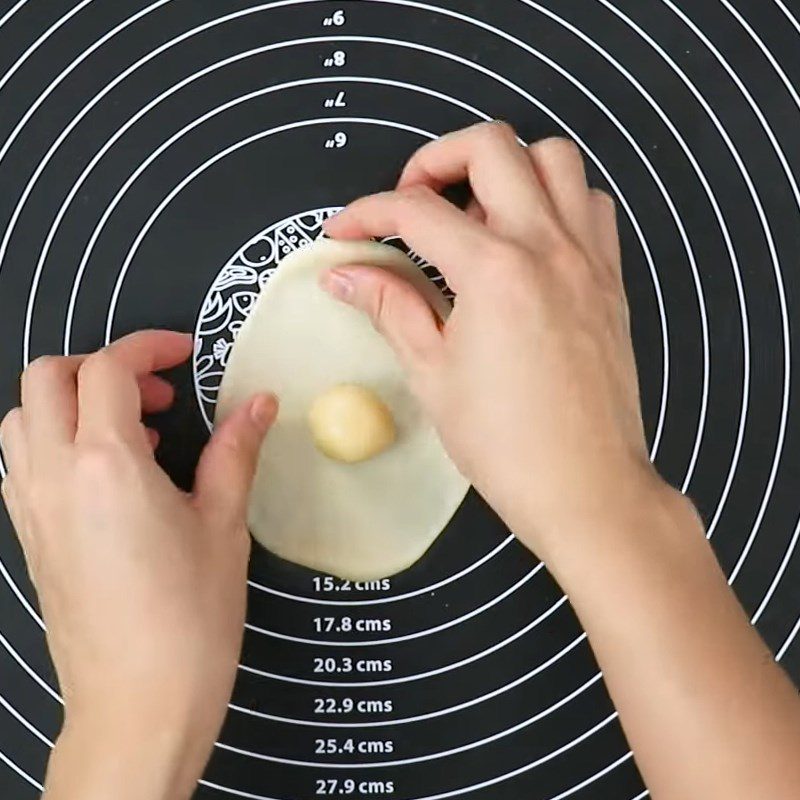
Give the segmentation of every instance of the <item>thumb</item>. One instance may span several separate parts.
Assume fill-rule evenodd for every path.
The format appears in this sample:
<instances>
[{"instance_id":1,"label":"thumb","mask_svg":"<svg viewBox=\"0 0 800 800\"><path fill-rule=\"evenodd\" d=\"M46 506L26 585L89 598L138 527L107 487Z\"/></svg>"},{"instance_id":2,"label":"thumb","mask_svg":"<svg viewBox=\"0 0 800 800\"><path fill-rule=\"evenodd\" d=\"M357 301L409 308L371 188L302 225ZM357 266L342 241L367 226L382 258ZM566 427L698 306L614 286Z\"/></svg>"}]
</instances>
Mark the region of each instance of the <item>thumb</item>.
<instances>
[{"instance_id":1,"label":"thumb","mask_svg":"<svg viewBox=\"0 0 800 800\"><path fill-rule=\"evenodd\" d=\"M431 306L412 285L398 276L383 269L365 266L338 267L323 274L321 281L322 287L334 297L367 314L378 332L383 335L405 368L412 370L422 361L429 359L436 351L441 342L440 322Z\"/></svg>"},{"instance_id":2,"label":"thumb","mask_svg":"<svg viewBox=\"0 0 800 800\"><path fill-rule=\"evenodd\" d=\"M202 511L219 519L238 522L246 519L247 505L252 482L257 468L259 454L265 435L277 417L278 403L275 395L261 394L242 404L216 428L200 459L196 474L194 496Z\"/></svg>"}]
</instances>

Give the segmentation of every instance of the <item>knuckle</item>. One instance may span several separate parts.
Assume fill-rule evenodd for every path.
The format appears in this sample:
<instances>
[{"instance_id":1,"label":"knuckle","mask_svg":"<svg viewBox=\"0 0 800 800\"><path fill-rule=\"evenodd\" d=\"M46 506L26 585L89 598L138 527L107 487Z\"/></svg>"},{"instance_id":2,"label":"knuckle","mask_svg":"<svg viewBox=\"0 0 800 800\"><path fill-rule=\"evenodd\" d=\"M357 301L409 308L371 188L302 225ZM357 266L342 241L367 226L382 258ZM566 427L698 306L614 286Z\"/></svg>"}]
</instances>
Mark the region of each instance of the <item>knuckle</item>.
<instances>
[{"instance_id":1,"label":"knuckle","mask_svg":"<svg viewBox=\"0 0 800 800\"><path fill-rule=\"evenodd\" d=\"M553 136L540 141L533 146L542 154L548 156L583 161L583 155L577 144L572 140L568 138L559 136Z\"/></svg>"},{"instance_id":2,"label":"knuckle","mask_svg":"<svg viewBox=\"0 0 800 800\"><path fill-rule=\"evenodd\" d=\"M21 408L17 407L12 409L5 415L0 423L0 446L2 446L2 442L7 439L13 427L19 424L21 420Z\"/></svg>"},{"instance_id":3,"label":"knuckle","mask_svg":"<svg viewBox=\"0 0 800 800\"><path fill-rule=\"evenodd\" d=\"M606 207L612 210L616 210L616 200L607 192L600 189L591 189L590 192L593 201L599 205Z\"/></svg>"},{"instance_id":4,"label":"knuckle","mask_svg":"<svg viewBox=\"0 0 800 800\"><path fill-rule=\"evenodd\" d=\"M515 128L507 122L500 120L483 123L481 132L489 144L507 146L511 144L517 145L517 134Z\"/></svg>"},{"instance_id":5,"label":"knuckle","mask_svg":"<svg viewBox=\"0 0 800 800\"><path fill-rule=\"evenodd\" d=\"M113 364L113 357L105 350L99 350L86 358L80 368L80 373L87 374L105 371Z\"/></svg>"},{"instance_id":6,"label":"knuckle","mask_svg":"<svg viewBox=\"0 0 800 800\"><path fill-rule=\"evenodd\" d=\"M30 363L25 371L23 376L25 381L37 381L41 379L48 379L59 372L62 362L62 358L57 356L45 355L38 357Z\"/></svg>"}]
</instances>

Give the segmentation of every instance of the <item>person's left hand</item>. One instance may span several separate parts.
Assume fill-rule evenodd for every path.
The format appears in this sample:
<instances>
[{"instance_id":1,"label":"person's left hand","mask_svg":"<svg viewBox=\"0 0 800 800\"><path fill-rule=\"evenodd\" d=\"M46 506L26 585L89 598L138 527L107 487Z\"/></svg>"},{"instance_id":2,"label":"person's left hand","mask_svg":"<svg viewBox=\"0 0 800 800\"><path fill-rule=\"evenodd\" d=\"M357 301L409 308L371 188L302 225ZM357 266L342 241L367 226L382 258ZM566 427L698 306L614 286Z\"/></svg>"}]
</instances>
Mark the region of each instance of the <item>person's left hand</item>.
<instances>
[{"instance_id":1,"label":"person's left hand","mask_svg":"<svg viewBox=\"0 0 800 800\"><path fill-rule=\"evenodd\" d=\"M193 345L189 336L161 331L147 331L129 336L88 357L46 357L33 362L22 377L22 407L10 411L0 427L0 439L9 473L1 488L39 596L49 644L65 701L65 725L48 778L48 796L181 797L190 795L221 725L237 669L246 604L246 574L250 545L244 514L259 447L277 412L275 397L258 395L218 428L201 458L192 495L181 492L157 464L152 453L156 436L142 424L142 414L163 411L173 403L172 386L153 373L186 361ZM132 761L145 787L128 775L120 786L114 777L120 759ZM74 761L81 761L82 775L73 770Z\"/></svg>"}]
</instances>

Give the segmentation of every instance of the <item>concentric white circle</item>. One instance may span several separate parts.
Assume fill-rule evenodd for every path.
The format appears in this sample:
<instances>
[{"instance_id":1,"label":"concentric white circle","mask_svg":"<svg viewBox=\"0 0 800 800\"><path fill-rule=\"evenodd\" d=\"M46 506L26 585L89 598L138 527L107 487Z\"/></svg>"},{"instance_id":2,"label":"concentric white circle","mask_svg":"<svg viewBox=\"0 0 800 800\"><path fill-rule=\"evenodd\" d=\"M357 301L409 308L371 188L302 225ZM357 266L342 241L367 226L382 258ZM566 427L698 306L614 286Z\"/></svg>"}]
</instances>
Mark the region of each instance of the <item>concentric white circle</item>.
<instances>
[{"instance_id":1,"label":"concentric white circle","mask_svg":"<svg viewBox=\"0 0 800 800\"><path fill-rule=\"evenodd\" d=\"M665 50L631 19L624 13L615 8L612 3L605 0L597 0L600 4L631 28L636 35L650 45L654 50L683 82L686 87L695 97L719 132L747 185L755 210L759 217L765 236L768 240L776 279L776 287L781 305L782 323L784 334L784 362L786 366L785 375L785 390L783 395L778 438L770 472L765 489L760 501L758 514L742 551L730 576L731 584L735 581L741 572L752 550L767 511L781 464L782 452L784 445L789 397L788 391L789 371L789 362L788 317L787 303L783 289L779 252L772 236L767 213L762 203L756 186L749 174L744 160L740 156L732 139L728 134L723 123L716 115L713 109L703 97L702 94ZM597 52L635 88L639 94L656 112L678 142L704 189L718 221L725 241L732 267L738 296L742 327L742 341L745 352L745 361L743 391L742 410L739 419L739 424L736 443L723 493L720 497L710 526L709 535L714 533L720 520L729 495L732 489L733 481L738 465L745 434L747 419L748 402L750 395L750 385L749 381L750 363L749 339L750 335L746 300L735 252L734 244L718 202L708 181L702 169L701 162L694 154L677 129L671 122L665 111L660 107L657 100L649 95L641 83L597 43L584 33L559 16L528 0L519 0L524 4L544 15L557 24L564 27ZM680 219L680 215L670 197L666 186L651 163L649 167L651 176L656 184L663 188L664 200L669 206L674 215L676 226L687 250L687 256L693 268L693 274L699 302L698 310L703 320L704 336L705 367L702 404L699 414L698 428L684 483L684 490L689 487L696 468L705 430L705 419L706 411L709 401L709 374L710 364L708 348L708 338L705 303L703 296L703 288L697 268L688 234ZM762 126L765 134L775 149L776 155L783 167L800 209L800 195L797 190L797 185L792 172L790 164L780 147L779 141L773 132L766 117L749 91L746 85L727 62L721 52L716 49L712 41L701 31L697 28L689 17L668 0L662 0L700 40L706 48L723 66L746 98ZM496 35L513 45L527 51L528 53L541 60L566 80L571 82L580 89L580 81L558 65L516 38L487 24L468 16L447 10L438 8L432 5L401 0L369 0L375 3L381 3L387 6L403 6L460 20L468 24L477 26L494 36ZM499 603L503 596L498 596L480 608L460 618L432 628L402 637L395 637L385 640L377 640L366 642L325 642L321 640L307 639L280 634L255 626L250 627L255 632L264 633L273 638L282 639L299 645L330 646L354 646L386 644L419 638L438 632L472 618L486 610L495 606ZM439 798L452 797L490 787L502 781L508 780L556 757L579 743L588 739L613 720L615 715L611 715L593 727L585 731L558 750L527 765L518 770L511 771L491 779L455 790L416 799L417 800L435 800ZM786 573L791 560L795 553L798 540L800 536L800 525L797 526L789 539L780 564L769 585L753 618L755 623L762 616L776 593ZM373 600L341 602L326 600L320 601L315 598L296 597L287 593L273 590L269 587L263 587L255 586L279 598L297 601L304 604L342 606L352 605L363 606L378 606L397 601L401 597L383 597ZM424 756L420 759L404 759L390 764L409 763L443 757L467 750L476 748L495 740L510 735L516 730L533 723L542 714L535 718L531 718L522 723L481 739L477 739L470 745ZM765 56L787 87L791 89L791 84L782 71L779 63L770 52L768 47L760 40L755 32L726 0L720 0L724 6L740 23L744 22L743 27L752 40L756 40ZM579 782L565 792L563 792L550 800L571 796L608 774L621 765L627 763L630 759L630 754L626 754L586 779ZM240 749L239 755L243 755L260 760L275 761L275 763L285 763L289 765L339 769L344 768L356 768L368 766L380 766L380 764L358 765L332 765L324 763L300 762L295 764L291 758L283 760L246 750ZM25 672L46 691L56 699L58 698L57 694L39 677L34 669L29 666L23 657L19 655L8 640L0 634L0 641L5 649ZM4 564L0 560L0 572L11 590L15 595L25 611L30 614L32 619L41 625L41 621L17 585ZM10 703L0 696L0 705L13 717L34 736L46 744L50 741ZM509 538L473 565L455 575L437 584L435 588L440 588L473 572L478 567L484 564L506 547L510 540ZM287 0L283 2L263 4L260 6L230 15L220 19L227 20L243 15L280 6L303 5L316 2L316 0ZM796 639L800 630L800 617L779 650L777 655L778 659L783 658ZM4 754L0 752L0 760L34 786L41 788L36 780L22 769ZM114 35L132 22L134 18L130 19L96 42L96 46L84 52L82 59L77 59L73 66L89 57L99 46L99 41L108 42ZM261 797L261 795L251 794L227 787L220 786L211 782L205 782L206 786L231 795L246 797ZM646 168L649 163L644 152L641 147L630 134L626 137L627 132L623 124L619 122L618 129L623 137L628 139L630 145L635 151L642 150L643 162ZM294 724L303 724L302 721L293 720L257 713L250 709L240 708L236 709L245 714L251 714L275 721L282 721ZM26 323L25 344L26 351L23 363L27 360L28 354L31 316L35 294L35 286L31 296L28 322ZM48 235L46 242L47 250L55 237L61 220L66 213L71 198L62 207L63 214L59 215L58 220L51 229L52 236ZM17 137L27 123L48 97L44 96L36 107L31 107L29 115L24 119L23 123L16 128L13 137ZM0 270L2 267L8 243L11 238L11 234L7 228L3 241L0 245ZM565 704L569 702L589 685L595 685L600 675L595 675L588 684L582 686L570 695L566 695L563 699ZM19 9L24 5L25 0L18 3L0 19L0 28ZM788 10L779 0L775 0L775 3L800 32L800 26ZM368 37L318 37L330 41L359 40L368 40ZM151 5L138 14L137 19L165 4L169 0L162 0L162 2ZM119 291L116 291L114 301L108 315L107 331L110 331L113 324L113 306L119 296ZM57 27L52 26L42 38L42 41L67 22L67 18L62 18ZM547 662L547 666L542 669L552 666L568 651L566 649ZM638 225L634 225L643 247L647 247L643 232ZM31 58L40 44L36 43L36 47L29 47L24 55L25 59ZM0 153L0 162L9 151L11 146L7 141ZM395 719L376 723L380 726L389 726L399 724ZM403 597L421 596L430 587L417 592L406 593ZM40 255L40 266L43 270L47 255L46 248ZM221 24L220 20L213 20L200 28L205 29ZM282 680L288 677L266 672L263 673L268 677ZM109 86L109 91L125 78L118 76ZM410 676L400 681L414 681L427 675ZM348 686L356 686L360 685L371 686L385 682L370 682L363 684L344 684ZM366 727L371 723L353 723L352 728L361 728ZM533 572L525 576L518 585L522 585L532 578ZM236 749L229 745L220 744L221 748L235 753ZM192 36L194 31L191 31L177 38L182 41ZM570 650L582 641L584 636L567 646ZM490 695L495 696L510 687L502 687L498 690L494 690ZM33 182L37 181L45 170L37 168L36 176ZM336 727L336 723L316 723L323 727ZM27 197L16 207L20 214ZM666 323L666 309L662 300L661 309ZM660 432L663 426L663 415L659 425L659 434L656 445L660 439ZM57 144L48 155L48 159L59 149ZM125 268L129 267L132 261L131 253L126 261ZM530 676L515 680L515 685L519 685ZM80 7L77 6L70 12L70 16L75 16ZM436 712L436 714L451 713L455 708ZM517 588L513 586L510 590L506 590L503 595L507 596ZM89 256L85 254L86 258L82 265L81 270L88 264ZM651 261L654 280L657 280L654 263ZM79 286L79 282L74 290L72 308ZM336 122L336 118L326 118L324 122L329 123ZM89 5L90 0L86 0L78 5L82 7ZM454 669L458 664L445 666L445 670ZM375 37L375 40L386 44L392 40L382 40ZM19 216L15 211L16 216L12 218L14 226ZM539 110L549 114L550 112L538 105ZM666 406L662 402L662 413L666 414ZM73 188L77 193L80 184L76 184ZM124 277L124 272L118 284L118 290ZM65 339L68 348L69 337L67 332ZM433 48L418 48L424 50L433 51ZM146 59L154 58L154 54L149 54ZM797 104L797 96L794 92L793 99ZM4 472L4 467L0 463L0 472ZM347 727L348 723L339 723L342 727ZM81 121L76 117L75 127ZM347 80L362 80L359 78L348 78ZM665 336L665 348L668 348L668 343ZM159 48L159 52L166 52L166 49ZM304 121L315 124L318 120L308 121ZM667 396L665 388L662 400ZM644 797L647 793L642 793L637 797ZM29 183L27 189L32 187L34 183ZM665 357L665 365L668 366L669 362ZM593 103L597 98L589 97ZM0 91L4 84L0 81ZM418 87L414 87L421 91L427 91ZM631 209L626 207L627 211L632 214ZM319 686L321 682L311 682ZM339 686L343 684L327 684L323 684ZM479 700L489 699L489 695ZM415 718L407 721L420 721ZM598 167L602 170L602 165L597 164ZM131 74L127 69L125 74ZM113 147L113 141L108 147ZM296 40L300 43L305 40ZM612 177L606 174L607 179ZM529 99L535 103L534 98ZM515 637L523 634L517 633ZM623 201L623 207L627 206ZM147 231L144 231L143 239ZM593 154L589 153L591 159ZM170 46L170 42L165 47ZM448 54L444 54L445 59ZM7 83L9 78L5 78ZM554 119L559 119L550 115ZM88 174L89 170L84 174Z\"/></svg>"}]
</instances>

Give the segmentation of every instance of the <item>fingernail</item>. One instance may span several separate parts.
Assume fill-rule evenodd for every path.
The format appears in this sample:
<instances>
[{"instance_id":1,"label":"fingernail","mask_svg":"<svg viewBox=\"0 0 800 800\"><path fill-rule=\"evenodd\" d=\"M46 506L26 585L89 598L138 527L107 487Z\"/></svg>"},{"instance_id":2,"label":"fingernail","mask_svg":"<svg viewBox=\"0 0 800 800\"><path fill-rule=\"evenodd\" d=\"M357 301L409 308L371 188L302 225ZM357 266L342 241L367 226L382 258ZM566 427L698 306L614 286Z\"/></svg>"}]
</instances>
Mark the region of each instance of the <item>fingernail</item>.
<instances>
[{"instance_id":1,"label":"fingernail","mask_svg":"<svg viewBox=\"0 0 800 800\"><path fill-rule=\"evenodd\" d=\"M334 270L330 270L322 276L322 287L336 299L347 302L352 298L354 290L354 285L351 276L346 273Z\"/></svg>"},{"instance_id":2,"label":"fingernail","mask_svg":"<svg viewBox=\"0 0 800 800\"><path fill-rule=\"evenodd\" d=\"M274 421L277 414L278 406L277 398L270 393L265 395L260 395L253 400L251 405L250 412L251 419L257 428L261 431L266 431Z\"/></svg>"}]
</instances>

